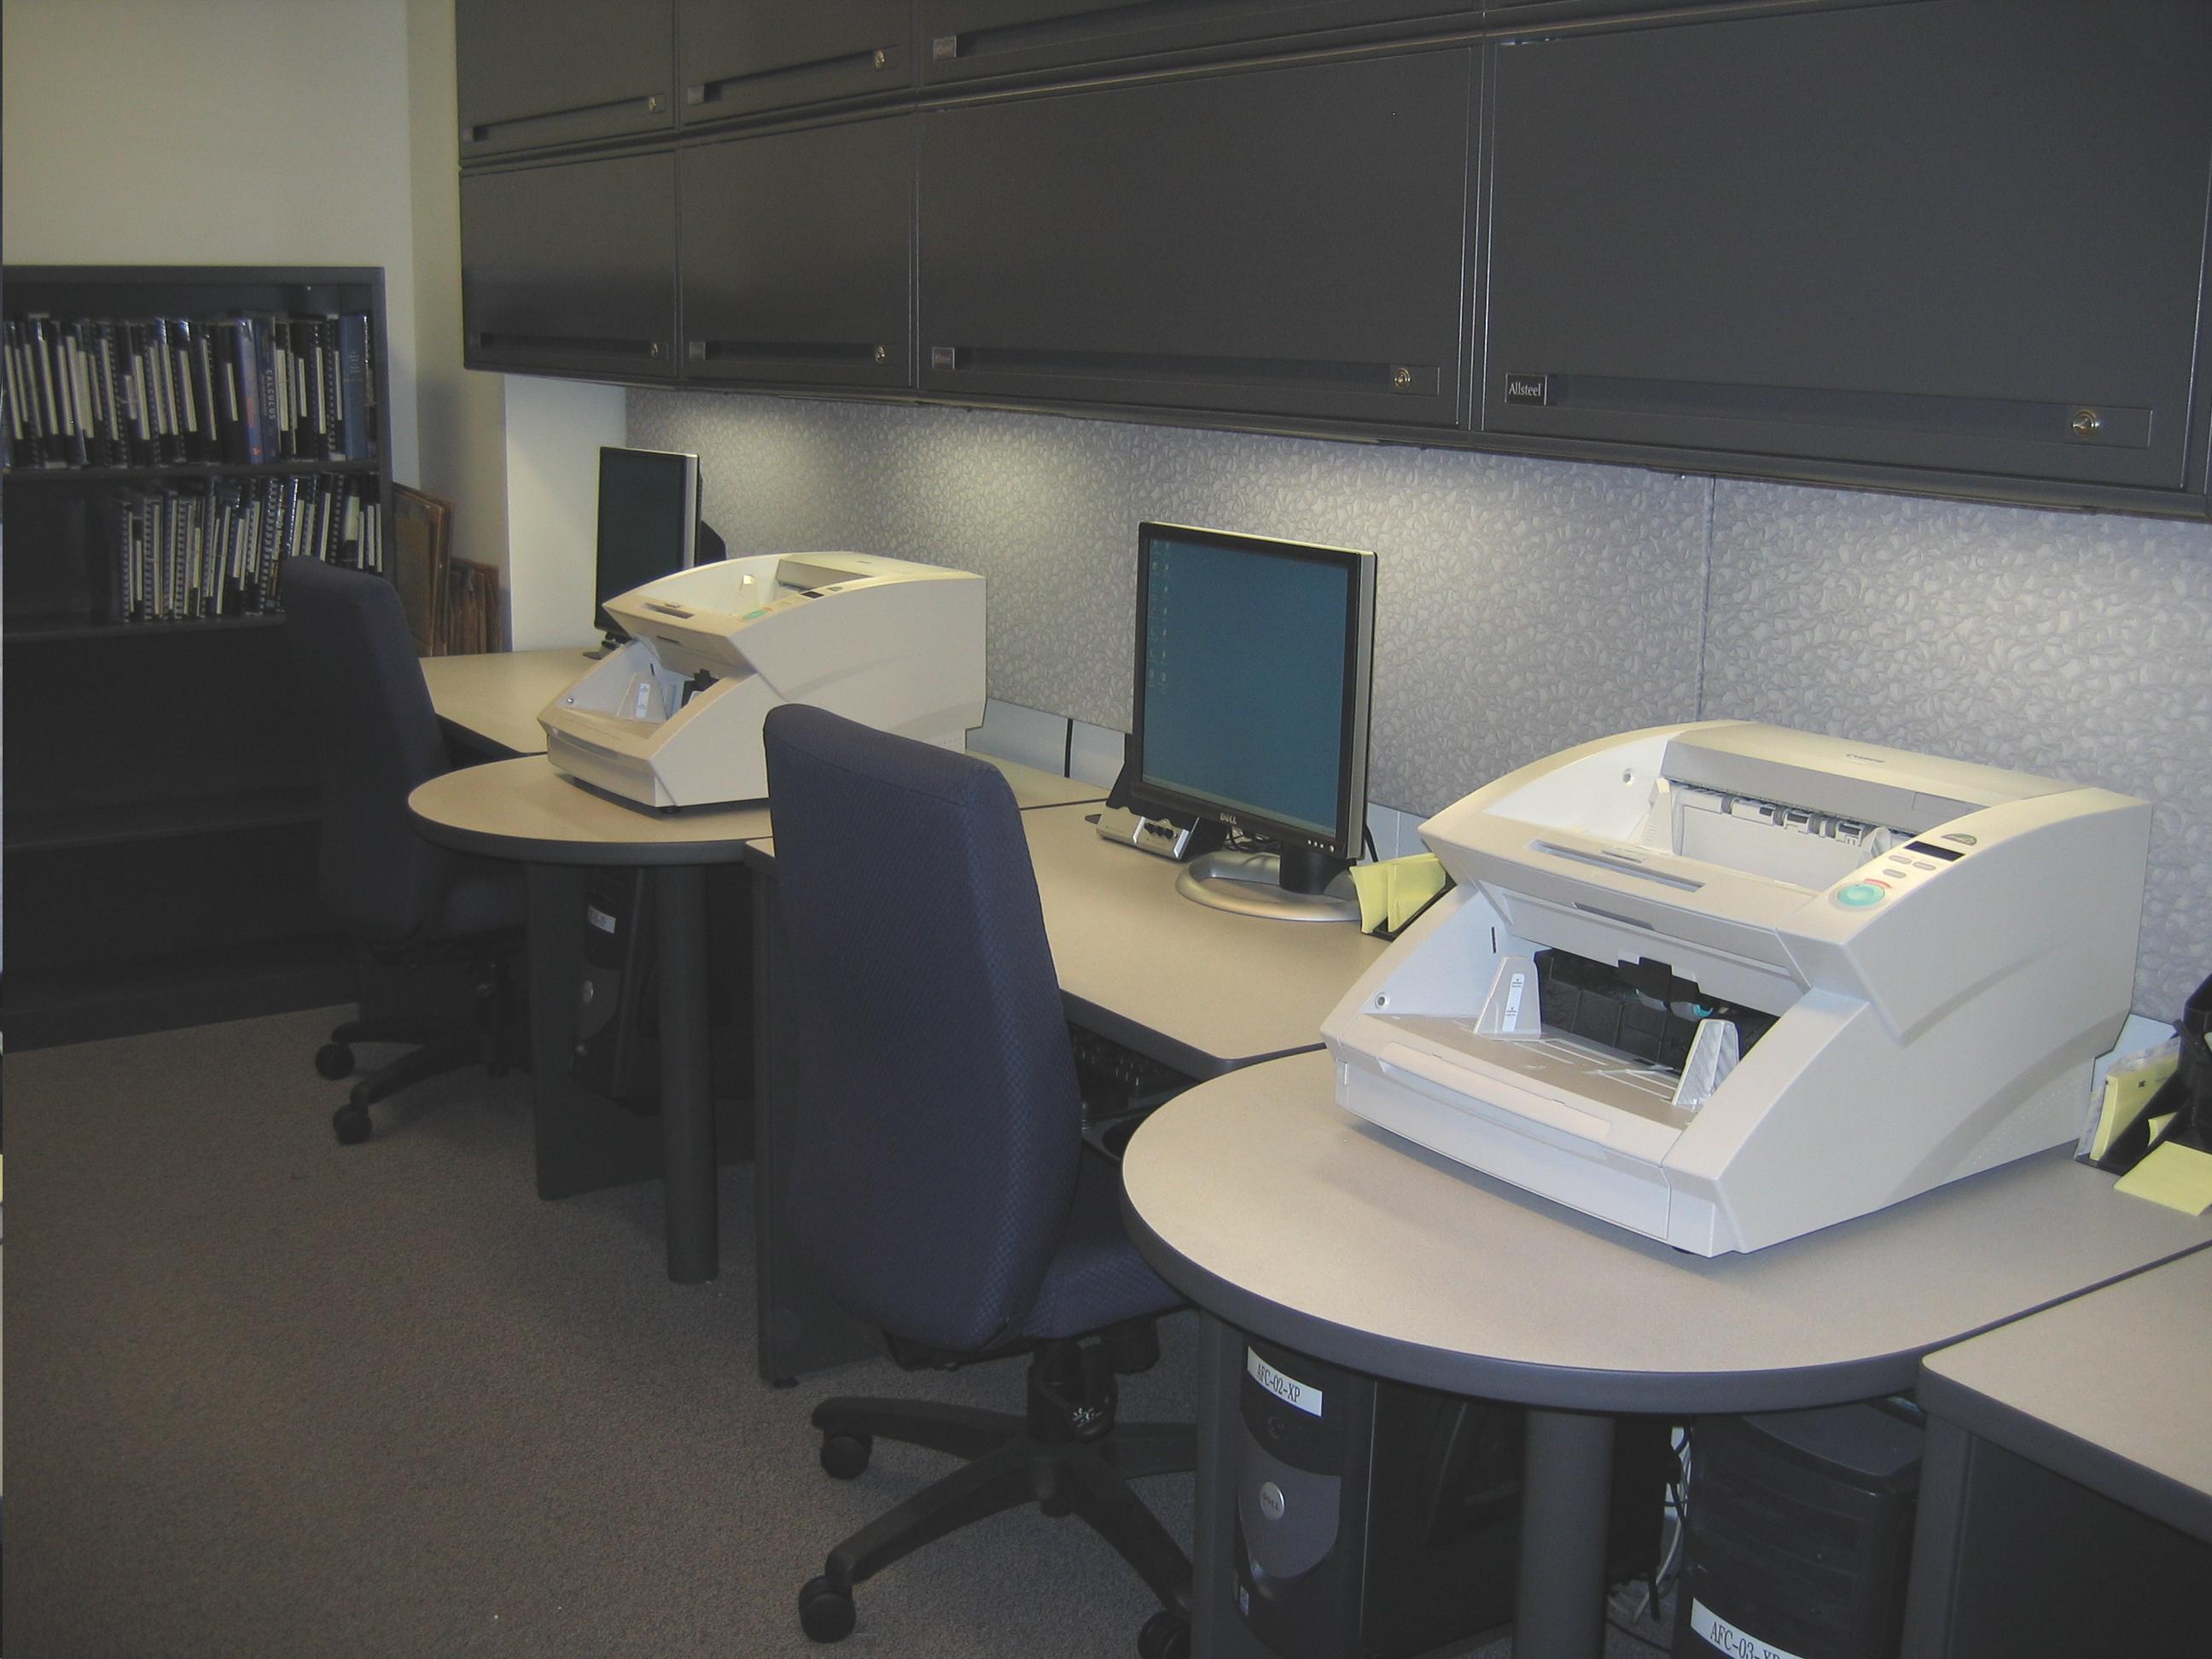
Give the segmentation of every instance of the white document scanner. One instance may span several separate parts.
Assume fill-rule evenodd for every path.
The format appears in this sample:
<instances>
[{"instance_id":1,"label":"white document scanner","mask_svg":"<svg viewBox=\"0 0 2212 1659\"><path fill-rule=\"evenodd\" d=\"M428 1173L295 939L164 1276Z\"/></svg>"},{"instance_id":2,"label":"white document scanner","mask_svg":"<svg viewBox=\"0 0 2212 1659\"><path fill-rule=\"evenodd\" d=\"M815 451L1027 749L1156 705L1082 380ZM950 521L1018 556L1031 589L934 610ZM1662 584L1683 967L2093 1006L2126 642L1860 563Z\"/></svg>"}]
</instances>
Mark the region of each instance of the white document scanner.
<instances>
[{"instance_id":1,"label":"white document scanner","mask_svg":"<svg viewBox=\"0 0 2212 1659\"><path fill-rule=\"evenodd\" d=\"M1407 929L1324 1023L1340 1105L1425 1147L1610 1222L1701 1255L1753 1250L1879 1209L1949 1181L2077 1138L2094 1060L2113 1045L2130 1004L2151 813L2148 803L2106 791L1754 723L1715 721L1649 729L1576 747L1494 781L1425 822L1420 833L1459 884Z\"/></svg>"},{"instance_id":2,"label":"white document scanner","mask_svg":"<svg viewBox=\"0 0 2212 1659\"><path fill-rule=\"evenodd\" d=\"M768 792L761 728L768 711L784 702L811 704L883 730L957 750L984 714L984 578L973 573L856 552L808 552L732 558L677 572L605 602L629 638L541 712L550 762L562 773L605 792L657 808L762 799Z\"/></svg>"}]
</instances>

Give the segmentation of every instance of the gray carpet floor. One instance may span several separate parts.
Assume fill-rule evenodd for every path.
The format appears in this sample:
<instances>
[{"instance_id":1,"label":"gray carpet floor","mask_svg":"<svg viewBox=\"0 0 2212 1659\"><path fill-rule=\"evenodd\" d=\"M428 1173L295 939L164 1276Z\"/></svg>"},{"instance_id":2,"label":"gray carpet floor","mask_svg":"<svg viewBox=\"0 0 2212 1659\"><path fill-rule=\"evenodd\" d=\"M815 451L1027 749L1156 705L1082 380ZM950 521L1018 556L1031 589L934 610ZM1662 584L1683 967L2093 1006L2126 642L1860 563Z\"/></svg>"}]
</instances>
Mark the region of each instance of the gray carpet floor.
<instances>
[{"instance_id":1,"label":"gray carpet floor","mask_svg":"<svg viewBox=\"0 0 2212 1659\"><path fill-rule=\"evenodd\" d=\"M315 1078L308 1061L337 1010L5 1056L7 1152L4 1644L16 1659L150 1655L823 1655L798 1631L794 1595L833 1542L950 1467L941 1455L880 1443L869 1471L849 1484L821 1474L807 1413L829 1394L896 1393L1018 1409L1021 1361L924 1375L866 1361L775 1391L755 1376L749 1170L722 1171L722 1278L701 1287L665 1279L658 1190L647 1186L544 1204L532 1190L527 1079L441 1079L379 1109L375 1139L341 1149L326 1122L344 1087ZM1152 1603L1133 1575L1085 1527L1027 1510L964 1529L860 1587L859 1629L836 1652L930 1659L1126 1659ZM1194 1327L1186 1314L1164 1322L1164 1363L1124 1385L1125 1419L1190 1416ZM1187 1475L1141 1482L1142 1494L1188 1546L1192 1482ZM1623 1656L1653 1650L1616 1637Z\"/></svg>"}]
</instances>

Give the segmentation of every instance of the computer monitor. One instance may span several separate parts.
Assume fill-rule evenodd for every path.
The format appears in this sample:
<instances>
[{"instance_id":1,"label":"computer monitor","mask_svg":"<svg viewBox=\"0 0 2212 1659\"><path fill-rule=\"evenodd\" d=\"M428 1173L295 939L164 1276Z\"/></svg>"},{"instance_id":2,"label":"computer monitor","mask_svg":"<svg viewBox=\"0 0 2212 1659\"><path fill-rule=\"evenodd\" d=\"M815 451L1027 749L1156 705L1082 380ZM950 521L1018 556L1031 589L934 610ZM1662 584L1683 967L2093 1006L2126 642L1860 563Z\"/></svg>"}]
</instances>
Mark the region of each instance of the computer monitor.
<instances>
[{"instance_id":1,"label":"computer monitor","mask_svg":"<svg viewBox=\"0 0 2212 1659\"><path fill-rule=\"evenodd\" d=\"M1225 908L1302 920L1357 919L1358 907L1342 872L1359 855L1364 830L1376 568L1373 553L1150 521L1140 526L1133 723L1123 788L1140 803L1215 821L1243 836L1274 842L1273 852L1238 849L1205 855L1186 868L1178 884L1188 896Z\"/></svg>"},{"instance_id":2,"label":"computer monitor","mask_svg":"<svg viewBox=\"0 0 2212 1659\"><path fill-rule=\"evenodd\" d=\"M593 619L609 644L620 643L625 634L605 608L605 601L656 578L724 556L722 539L703 523L699 463L696 454L604 446L599 451Z\"/></svg>"}]
</instances>

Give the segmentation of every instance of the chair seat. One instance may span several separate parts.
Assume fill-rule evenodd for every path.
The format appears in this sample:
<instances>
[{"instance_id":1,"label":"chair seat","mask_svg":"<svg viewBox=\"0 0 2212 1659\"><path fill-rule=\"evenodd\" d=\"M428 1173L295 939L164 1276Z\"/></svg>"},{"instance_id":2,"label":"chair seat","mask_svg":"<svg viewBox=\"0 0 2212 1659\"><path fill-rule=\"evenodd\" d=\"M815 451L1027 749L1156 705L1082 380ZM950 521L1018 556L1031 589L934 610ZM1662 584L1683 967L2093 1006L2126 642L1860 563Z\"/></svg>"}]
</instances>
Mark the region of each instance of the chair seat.
<instances>
[{"instance_id":1,"label":"chair seat","mask_svg":"<svg viewBox=\"0 0 2212 1659\"><path fill-rule=\"evenodd\" d=\"M1150 1269L1128 1239L1120 1214L1120 1167L1086 1152L1079 1163L1077 1193L1033 1307L1023 1325L1023 1335L1042 1340L1080 1336L1127 1320L1168 1311L1182 1305L1183 1298Z\"/></svg>"}]
</instances>

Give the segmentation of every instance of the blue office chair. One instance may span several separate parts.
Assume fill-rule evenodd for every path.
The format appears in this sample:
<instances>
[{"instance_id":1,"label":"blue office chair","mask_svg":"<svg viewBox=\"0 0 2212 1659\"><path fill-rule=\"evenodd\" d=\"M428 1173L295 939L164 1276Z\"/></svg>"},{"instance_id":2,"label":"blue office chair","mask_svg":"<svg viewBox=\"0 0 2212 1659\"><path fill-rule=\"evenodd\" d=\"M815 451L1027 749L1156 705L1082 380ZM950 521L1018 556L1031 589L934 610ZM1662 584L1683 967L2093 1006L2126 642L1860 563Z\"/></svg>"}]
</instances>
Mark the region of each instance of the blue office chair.
<instances>
[{"instance_id":1,"label":"blue office chair","mask_svg":"<svg viewBox=\"0 0 2212 1659\"><path fill-rule=\"evenodd\" d=\"M1181 1301L1141 1261L1120 1223L1118 1167L1084 1150L1075 1066L1020 817L1004 776L985 762L875 731L815 708L786 705L767 717L766 751L799 1050L797 1130L786 1201L790 1227L833 1298L880 1334L894 1358L912 1369L1030 1353L1024 1415L889 1399L830 1399L813 1412L824 1470L844 1480L861 1474L878 1435L971 1460L839 1545L799 1597L802 1627L816 1641L837 1641L854 1627L853 1587L918 1547L963 1525L1028 1503L1085 1519L1133 1565L1163 1604L1138 1644L1150 1659L1188 1652L1190 1565L1127 1484L1131 1478L1194 1468L1190 1425L1116 1425L1115 1373L1143 1370L1158 1353L1151 1321Z\"/></svg>"},{"instance_id":2,"label":"blue office chair","mask_svg":"<svg viewBox=\"0 0 2212 1659\"><path fill-rule=\"evenodd\" d=\"M497 1076L517 1054L506 963L522 947L525 896L520 868L453 853L422 838L407 811L406 798L416 786L452 767L397 592L382 578L309 558L292 558L280 567L279 590L288 617L287 642L307 702L321 792L318 894L327 911L379 961L407 967L459 963L467 966L476 1000L473 1019L400 1017L342 1023L316 1055L316 1070L332 1080L354 1073L354 1043L397 1041L422 1046L361 1077L331 1121L338 1141L356 1145L371 1135L370 1104L426 1078L481 1062Z\"/></svg>"}]
</instances>

